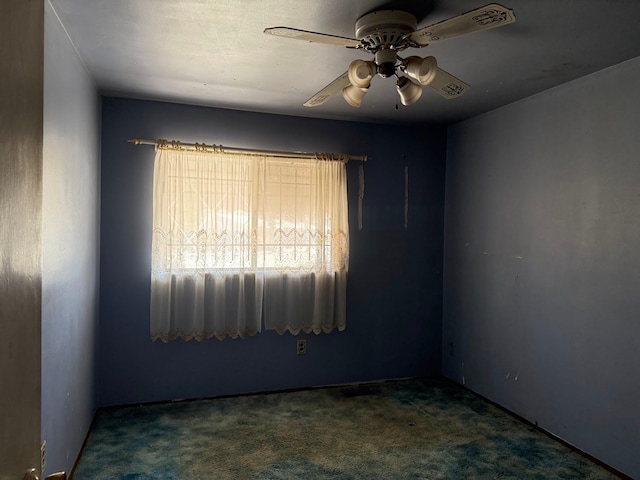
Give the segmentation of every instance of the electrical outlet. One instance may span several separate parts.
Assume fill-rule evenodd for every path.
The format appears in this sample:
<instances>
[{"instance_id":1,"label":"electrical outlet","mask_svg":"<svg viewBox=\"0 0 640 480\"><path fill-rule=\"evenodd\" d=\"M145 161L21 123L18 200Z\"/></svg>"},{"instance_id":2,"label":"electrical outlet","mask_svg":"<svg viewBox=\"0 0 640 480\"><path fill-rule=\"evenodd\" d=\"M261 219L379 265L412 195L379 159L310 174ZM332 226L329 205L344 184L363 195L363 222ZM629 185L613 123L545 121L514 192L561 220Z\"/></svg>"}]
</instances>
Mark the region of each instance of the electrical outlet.
<instances>
[{"instance_id":1,"label":"electrical outlet","mask_svg":"<svg viewBox=\"0 0 640 480\"><path fill-rule=\"evenodd\" d=\"M306 340L302 339L301 340L297 340L297 354L300 355L306 354Z\"/></svg>"},{"instance_id":2,"label":"electrical outlet","mask_svg":"<svg viewBox=\"0 0 640 480\"><path fill-rule=\"evenodd\" d=\"M40 452L41 469L40 470L41 474L43 473L46 467L46 440L42 442Z\"/></svg>"}]
</instances>

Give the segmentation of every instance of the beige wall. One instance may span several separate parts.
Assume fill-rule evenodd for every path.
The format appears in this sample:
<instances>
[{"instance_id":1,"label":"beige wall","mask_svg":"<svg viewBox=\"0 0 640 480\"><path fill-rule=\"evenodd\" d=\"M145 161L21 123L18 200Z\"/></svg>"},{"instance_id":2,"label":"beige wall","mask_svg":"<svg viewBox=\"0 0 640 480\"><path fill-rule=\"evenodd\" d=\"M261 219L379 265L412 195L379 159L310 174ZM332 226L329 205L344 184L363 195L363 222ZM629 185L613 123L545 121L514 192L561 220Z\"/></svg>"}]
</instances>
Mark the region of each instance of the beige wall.
<instances>
[{"instance_id":1,"label":"beige wall","mask_svg":"<svg viewBox=\"0 0 640 480\"><path fill-rule=\"evenodd\" d=\"M43 34L44 0L1 0L0 5L0 63L2 70L0 77L0 404L0 480L21 479L28 468L39 466L40 422L40 367L41 265L43 79Z\"/></svg>"}]
</instances>

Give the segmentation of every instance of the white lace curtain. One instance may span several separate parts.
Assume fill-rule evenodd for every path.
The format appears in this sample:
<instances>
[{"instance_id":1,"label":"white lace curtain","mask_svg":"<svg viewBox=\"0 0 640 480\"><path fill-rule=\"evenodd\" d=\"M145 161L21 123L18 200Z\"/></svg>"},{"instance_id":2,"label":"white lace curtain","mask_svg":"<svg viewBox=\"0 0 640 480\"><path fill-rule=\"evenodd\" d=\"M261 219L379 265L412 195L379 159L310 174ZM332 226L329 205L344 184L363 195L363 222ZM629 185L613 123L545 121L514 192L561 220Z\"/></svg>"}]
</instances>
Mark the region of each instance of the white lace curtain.
<instances>
[{"instance_id":1,"label":"white lace curtain","mask_svg":"<svg viewBox=\"0 0 640 480\"><path fill-rule=\"evenodd\" d=\"M260 332L262 328L295 334L301 331L318 333L345 329L346 283L348 264L348 221L345 164L340 161L297 159L160 149L156 153L154 173L151 295L151 338L167 341L180 337L187 339L242 337Z\"/></svg>"}]
</instances>

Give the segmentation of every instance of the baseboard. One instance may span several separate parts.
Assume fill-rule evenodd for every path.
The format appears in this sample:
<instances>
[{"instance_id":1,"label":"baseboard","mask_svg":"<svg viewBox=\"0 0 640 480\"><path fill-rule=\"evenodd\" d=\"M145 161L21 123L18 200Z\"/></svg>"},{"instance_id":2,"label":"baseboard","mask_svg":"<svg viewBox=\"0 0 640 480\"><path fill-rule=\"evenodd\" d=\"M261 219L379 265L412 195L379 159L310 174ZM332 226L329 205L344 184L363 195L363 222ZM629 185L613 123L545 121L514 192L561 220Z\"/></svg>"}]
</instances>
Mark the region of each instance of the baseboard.
<instances>
[{"instance_id":1,"label":"baseboard","mask_svg":"<svg viewBox=\"0 0 640 480\"><path fill-rule=\"evenodd\" d=\"M428 377L404 377L385 379L377 379L371 380L312 386L299 387L238 393L216 395L199 397L173 399L169 400L160 400L144 402L136 402L125 404L103 406L98 408L98 411L103 410L110 410L130 407L160 405L162 404L184 402L232 398L237 398L260 395L270 394L289 393L319 389L353 387L386 383L393 382L415 380L427 378L446 378L439 375L435 375Z\"/></svg>"}]
</instances>

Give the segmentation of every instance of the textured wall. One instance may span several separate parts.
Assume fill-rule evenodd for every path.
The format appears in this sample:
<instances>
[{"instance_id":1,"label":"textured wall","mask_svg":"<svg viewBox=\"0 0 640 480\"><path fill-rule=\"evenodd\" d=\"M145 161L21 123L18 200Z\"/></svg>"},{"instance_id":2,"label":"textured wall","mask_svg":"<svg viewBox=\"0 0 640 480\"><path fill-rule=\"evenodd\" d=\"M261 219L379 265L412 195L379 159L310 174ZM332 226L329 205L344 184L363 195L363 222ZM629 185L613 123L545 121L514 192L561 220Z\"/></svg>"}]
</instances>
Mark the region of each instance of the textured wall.
<instances>
[{"instance_id":1,"label":"textured wall","mask_svg":"<svg viewBox=\"0 0 640 480\"><path fill-rule=\"evenodd\" d=\"M2 70L0 77L0 480L21 478L28 468L39 468L40 404L40 332L41 270L42 158L43 13L43 0L0 1L0 63Z\"/></svg>"},{"instance_id":2,"label":"textured wall","mask_svg":"<svg viewBox=\"0 0 640 480\"><path fill-rule=\"evenodd\" d=\"M640 58L625 63L452 127L448 136L445 253L443 373L517 413L633 477L640 478L640 381L639 318L640 252L640 176L638 120L640 109Z\"/></svg>"},{"instance_id":3,"label":"textured wall","mask_svg":"<svg viewBox=\"0 0 640 480\"><path fill-rule=\"evenodd\" d=\"M389 378L439 374L441 354L441 312L445 131L420 128L399 129L381 126L307 119L121 99L103 100L100 325L100 403L104 405L273 390ZM348 164L351 247L346 331L329 334L292 336L269 331L243 340L153 343L149 339L150 250L153 147L128 144L127 139L137 136L223 144L230 146L279 150L330 151L372 155L373 160L365 165L364 230L357 231L358 163ZM404 231L404 165L410 168L410 208L409 229ZM295 352L296 338L307 338L307 355L297 356Z\"/></svg>"},{"instance_id":4,"label":"textured wall","mask_svg":"<svg viewBox=\"0 0 640 480\"><path fill-rule=\"evenodd\" d=\"M70 470L80 449L96 408L94 386L98 305L99 217L99 142L100 100L92 82L47 1L45 21L43 194L42 331L42 439L47 441L47 473Z\"/></svg>"}]
</instances>

